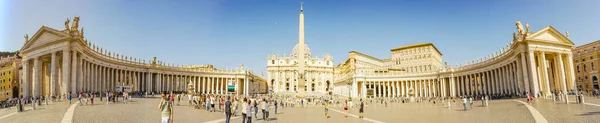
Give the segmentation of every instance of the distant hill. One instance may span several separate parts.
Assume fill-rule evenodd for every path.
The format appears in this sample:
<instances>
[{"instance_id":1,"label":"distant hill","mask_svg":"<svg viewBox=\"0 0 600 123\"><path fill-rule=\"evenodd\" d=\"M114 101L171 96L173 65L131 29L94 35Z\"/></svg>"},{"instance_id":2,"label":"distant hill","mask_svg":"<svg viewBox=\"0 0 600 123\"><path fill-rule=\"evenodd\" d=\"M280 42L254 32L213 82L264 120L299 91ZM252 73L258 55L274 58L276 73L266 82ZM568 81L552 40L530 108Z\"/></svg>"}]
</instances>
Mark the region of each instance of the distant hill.
<instances>
[{"instance_id":1,"label":"distant hill","mask_svg":"<svg viewBox=\"0 0 600 123\"><path fill-rule=\"evenodd\" d=\"M0 51L0 56L3 57L12 56L19 53L19 51L9 52L11 51Z\"/></svg>"}]
</instances>

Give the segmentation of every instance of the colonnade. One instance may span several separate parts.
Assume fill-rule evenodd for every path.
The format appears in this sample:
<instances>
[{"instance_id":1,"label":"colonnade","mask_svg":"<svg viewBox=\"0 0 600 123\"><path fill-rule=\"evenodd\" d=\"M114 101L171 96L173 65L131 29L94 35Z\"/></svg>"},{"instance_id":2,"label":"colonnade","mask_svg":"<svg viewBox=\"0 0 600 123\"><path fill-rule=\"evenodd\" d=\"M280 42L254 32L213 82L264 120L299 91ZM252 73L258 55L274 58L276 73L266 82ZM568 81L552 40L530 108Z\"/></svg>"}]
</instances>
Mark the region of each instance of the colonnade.
<instances>
[{"instance_id":1,"label":"colonnade","mask_svg":"<svg viewBox=\"0 0 600 123\"><path fill-rule=\"evenodd\" d=\"M356 88L360 88L355 91L347 92L348 93L341 91L342 95L348 96L351 94L355 96L363 97L378 98L403 97L409 97L409 94L414 94L415 97L440 97L449 96L447 88L449 88L448 82L442 79L432 78L427 79L403 80L371 80L357 81L358 85L356 85ZM348 88L353 88L354 85L349 85ZM371 93L368 96L368 92Z\"/></svg>"}]
</instances>

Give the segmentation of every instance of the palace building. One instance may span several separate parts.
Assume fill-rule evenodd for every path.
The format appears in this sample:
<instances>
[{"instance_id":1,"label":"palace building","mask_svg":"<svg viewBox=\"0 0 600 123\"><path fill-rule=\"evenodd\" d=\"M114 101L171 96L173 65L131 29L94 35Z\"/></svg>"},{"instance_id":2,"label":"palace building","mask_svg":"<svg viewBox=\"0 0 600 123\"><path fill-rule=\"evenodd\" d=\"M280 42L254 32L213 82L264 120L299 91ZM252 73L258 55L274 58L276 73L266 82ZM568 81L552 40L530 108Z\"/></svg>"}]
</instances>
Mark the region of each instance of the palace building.
<instances>
[{"instance_id":1,"label":"palace building","mask_svg":"<svg viewBox=\"0 0 600 123\"><path fill-rule=\"evenodd\" d=\"M597 66L600 62L599 58L600 56L600 40L576 47L574 51L573 50L574 56L576 77L577 89L583 91L591 92L599 89L599 84L598 80L599 74L598 74L600 70L598 66Z\"/></svg>"},{"instance_id":2,"label":"palace building","mask_svg":"<svg viewBox=\"0 0 600 123\"><path fill-rule=\"evenodd\" d=\"M446 62L442 62L442 54L432 43L423 43L405 46L391 49L391 58L383 59L376 58L356 51L351 51L347 60L334 67L334 85L333 94L357 98L371 98L412 97L412 93L416 97L451 97L471 95L516 94L531 93L539 97L550 97L551 93L560 92L564 93L576 90L575 83L575 74L573 66L573 55L574 45L568 37L568 32L564 35L550 25L536 32L530 32L528 24L524 30L522 23L516 22L517 33L513 33L513 41L498 51L481 58L452 66Z\"/></svg>"},{"instance_id":3,"label":"palace building","mask_svg":"<svg viewBox=\"0 0 600 123\"><path fill-rule=\"evenodd\" d=\"M239 68L231 69L221 69L215 68L211 65L178 65L163 62L155 57L150 60L144 60L113 52L95 45L85 39L83 29L78 29L79 17L75 17L70 27L70 20L65 21L65 28L61 30L43 26L30 38L26 34L24 46L20 50L22 57L22 95L26 97L71 94L84 91L98 92L103 91L123 91L116 88L131 88L131 91L156 92L187 92L190 88L194 92L206 94L241 94L246 95L262 93L266 93L266 80L247 69L242 64Z\"/></svg>"},{"instance_id":4,"label":"palace building","mask_svg":"<svg viewBox=\"0 0 600 123\"><path fill-rule=\"evenodd\" d=\"M304 16L302 6L301 6L299 18L299 40L293 49L291 54L287 57L285 53L283 56L273 53L268 56L267 65L267 78L269 90L270 90L276 93L295 93L300 91L310 95L329 93L333 85L333 69L334 65L332 56L328 54L325 55L320 58L318 56L312 57L310 49L304 42Z\"/></svg>"},{"instance_id":5,"label":"palace building","mask_svg":"<svg viewBox=\"0 0 600 123\"><path fill-rule=\"evenodd\" d=\"M17 98L19 94L20 90L19 91L20 70L21 60L16 54L12 56L2 57L0 57L0 101L4 101L11 98Z\"/></svg>"}]
</instances>

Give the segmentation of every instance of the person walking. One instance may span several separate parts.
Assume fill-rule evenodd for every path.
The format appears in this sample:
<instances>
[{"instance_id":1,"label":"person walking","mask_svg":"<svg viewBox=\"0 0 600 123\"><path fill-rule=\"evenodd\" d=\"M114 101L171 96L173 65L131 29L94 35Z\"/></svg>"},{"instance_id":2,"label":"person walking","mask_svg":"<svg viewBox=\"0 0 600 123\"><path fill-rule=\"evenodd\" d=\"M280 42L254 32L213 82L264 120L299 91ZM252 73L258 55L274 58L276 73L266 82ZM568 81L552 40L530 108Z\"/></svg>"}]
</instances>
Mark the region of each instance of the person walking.
<instances>
[{"instance_id":1,"label":"person walking","mask_svg":"<svg viewBox=\"0 0 600 123\"><path fill-rule=\"evenodd\" d=\"M68 101L70 105L72 101L71 102L72 98L72 95L71 94L67 94L68 96ZM70 93L70 92L69 91L69 93Z\"/></svg>"},{"instance_id":2,"label":"person walking","mask_svg":"<svg viewBox=\"0 0 600 123\"><path fill-rule=\"evenodd\" d=\"M173 110L172 101L169 100L169 96L165 93L167 92L163 92L162 94L162 98L160 104L158 105L158 109L161 110L161 116L162 118L161 123L173 123Z\"/></svg>"},{"instance_id":3,"label":"person walking","mask_svg":"<svg viewBox=\"0 0 600 123\"><path fill-rule=\"evenodd\" d=\"M470 108L472 109L473 103L473 97L469 97Z\"/></svg>"},{"instance_id":4,"label":"person walking","mask_svg":"<svg viewBox=\"0 0 600 123\"><path fill-rule=\"evenodd\" d=\"M232 105L230 101L230 97L227 97L227 101L225 103L225 111L226 119L226 123L229 123L231 116L232 111L230 110L232 110L231 105Z\"/></svg>"},{"instance_id":5,"label":"person walking","mask_svg":"<svg viewBox=\"0 0 600 123\"><path fill-rule=\"evenodd\" d=\"M259 99L255 99L253 102L254 113L254 117L258 119L257 115L258 111L258 107Z\"/></svg>"},{"instance_id":6,"label":"person walking","mask_svg":"<svg viewBox=\"0 0 600 123\"><path fill-rule=\"evenodd\" d=\"M345 113L344 114L346 119L348 115L348 102L349 101L345 100L344 105L344 111Z\"/></svg>"}]
</instances>

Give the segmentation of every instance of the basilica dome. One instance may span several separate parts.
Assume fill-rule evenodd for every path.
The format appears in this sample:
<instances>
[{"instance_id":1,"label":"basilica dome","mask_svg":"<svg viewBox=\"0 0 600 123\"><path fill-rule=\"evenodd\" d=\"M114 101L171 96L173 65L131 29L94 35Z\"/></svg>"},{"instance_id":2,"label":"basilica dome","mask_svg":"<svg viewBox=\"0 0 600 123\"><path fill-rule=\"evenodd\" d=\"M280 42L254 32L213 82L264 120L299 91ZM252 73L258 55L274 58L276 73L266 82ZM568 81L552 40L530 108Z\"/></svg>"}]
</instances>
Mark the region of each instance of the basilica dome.
<instances>
[{"instance_id":1,"label":"basilica dome","mask_svg":"<svg viewBox=\"0 0 600 123\"><path fill-rule=\"evenodd\" d=\"M297 58L299 53L301 52L298 51L300 43L299 43L297 44L296 44L291 54L292 57ZM304 44L304 48L305 48L304 50L305 54L305 58L310 58L311 56L311 52L309 47L307 46L309 45Z\"/></svg>"}]
</instances>

